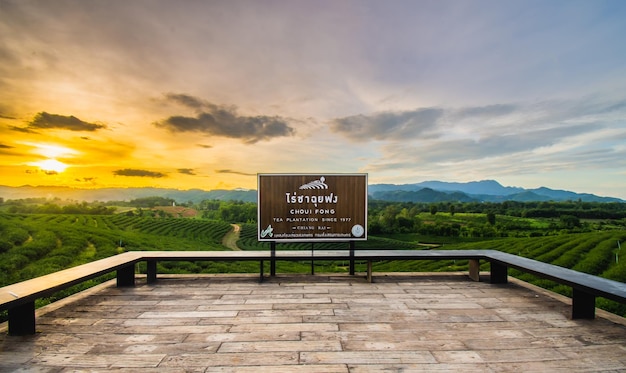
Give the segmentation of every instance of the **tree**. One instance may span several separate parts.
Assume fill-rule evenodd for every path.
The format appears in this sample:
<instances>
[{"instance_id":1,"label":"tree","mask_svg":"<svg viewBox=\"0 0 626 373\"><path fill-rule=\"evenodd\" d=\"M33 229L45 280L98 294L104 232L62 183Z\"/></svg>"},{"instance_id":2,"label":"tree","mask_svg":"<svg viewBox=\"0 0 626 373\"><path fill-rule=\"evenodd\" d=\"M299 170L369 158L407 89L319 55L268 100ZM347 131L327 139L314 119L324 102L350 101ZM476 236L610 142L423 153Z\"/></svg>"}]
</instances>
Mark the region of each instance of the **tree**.
<instances>
[{"instance_id":1,"label":"tree","mask_svg":"<svg viewBox=\"0 0 626 373\"><path fill-rule=\"evenodd\" d=\"M436 215L438 211L437 208L438 207L434 204L431 204L430 207L430 214L432 215Z\"/></svg>"},{"instance_id":2,"label":"tree","mask_svg":"<svg viewBox=\"0 0 626 373\"><path fill-rule=\"evenodd\" d=\"M398 205L394 204L395 205L388 205L383 211L380 217L380 222L384 231L390 233L394 231L396 227L396 217L399 213Z\"/></svg>"},{"instance_id":3,"label":"tree","mask_svg":"<svg viewBox=\"0 0 626 373\"><path fill-rule=\"evenodd\" d=\"M491 212L486 213L487 221L491 226L495 225L496 221L496 217L495 213Z\"/></svg>"},{"instance_id":4,"label":"tree","mask_svg":"<svg viewBox=\"0 0 626 373\"><path fill-rule=\"evenodd\" d=\"M578 217L571 215L561 215L560 217L560 221L562 225L566 228L571 229L571 228L580 227L580 221Z\"/></svg>"}]
</instances>

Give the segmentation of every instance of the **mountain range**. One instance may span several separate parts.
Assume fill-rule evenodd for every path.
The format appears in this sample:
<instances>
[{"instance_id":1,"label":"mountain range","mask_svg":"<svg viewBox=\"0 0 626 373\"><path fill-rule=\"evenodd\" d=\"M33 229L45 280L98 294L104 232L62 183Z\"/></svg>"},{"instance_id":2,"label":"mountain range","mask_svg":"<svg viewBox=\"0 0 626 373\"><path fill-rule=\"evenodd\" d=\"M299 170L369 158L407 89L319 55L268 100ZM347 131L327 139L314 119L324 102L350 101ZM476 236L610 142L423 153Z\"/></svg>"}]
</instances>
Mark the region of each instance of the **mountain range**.
<instances>
[{"instance_id":1,"label":"mountain range","mask_svg":"<svg viewBox=\"0 0 626 373\"><path fill-rule=\"evenodd\" d=\"M376 184L368 186L368 193L371 199L402 202L492 202L515 201L523 202L540 201L576 201L580 200L586 202L626 202L621 199L613 197L604 197L586 193L579 193L563 190L557 190L544 187L529 189L518 187L503 186L495 180L484 180L464 183L454 182L428 181L412 184Z\"/></svg>"},{"instance_id":2,"label":"mountain range","mask_svg":"<svg viewBox=\"0 0 626 373\"><path fill-rule=\"evenodd\" d=\"M622 199L611 197L603 197L586 193L579 193L563 190L556 190L545 187L533 189L505 186L494 180L484 180L464 183L455 182L427 181L411 184L373 184L368 186L368 194L370 199L398 202L491 202L514 201L526 202L537 201L559 201L612 202L626 202ZM191 202L195 203L205 200L238 200L246 202L257 202L257 191L246 189L222 190L213 190L209 191L198 189L183 190L160 188L115 188L85 189L65 187L39 186L27 186L13 187L0 185L0 197L5 200L31 198L57 198L65 200L86 201L129 201L133 199L157 196L171 198L180 203Z\"/></svg>"}]
</instances>

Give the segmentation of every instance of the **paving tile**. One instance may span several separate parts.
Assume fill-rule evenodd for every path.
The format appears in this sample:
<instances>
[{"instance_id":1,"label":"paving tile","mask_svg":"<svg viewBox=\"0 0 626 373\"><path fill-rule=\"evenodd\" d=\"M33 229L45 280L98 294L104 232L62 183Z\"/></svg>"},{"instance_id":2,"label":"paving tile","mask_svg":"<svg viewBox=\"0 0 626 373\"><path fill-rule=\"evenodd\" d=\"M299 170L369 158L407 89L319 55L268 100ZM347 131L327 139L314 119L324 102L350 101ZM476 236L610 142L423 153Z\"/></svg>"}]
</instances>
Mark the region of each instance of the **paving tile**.
<instances>
[{"instance_id":1,"label":"paving tile","mask_svg":"<svg viewBox=\"0 0 626 373\"><path fill-rule=\"evenodd\" d=\"M268 324L303 323L303 316L287 316L265 317L244 317L238 316L231 318L214 318L198 319L198 325L226 324L253 324L257 323Z\"/></svg>"},{"instance_id":2,"label":"paving tile","mask_svg":"<svg viewBox=\"0 0 626 373\"><path fill-rule=\"evenodd\" d=\"M510 349L480 350L475 352L486 362L521 362L528 361L537 362L542 361L567 360L567 356L561 353L559 349L551 348L527 348Z\"/></svg>"},{"instance_id":3,"label":"paving tile","mask_svg":"<svg viewBox=\"0 0 626 373\"><path fill-rule=\"evenodd\" d=\"M346 351L342 352L302 352L300 355L300 362L306 364L391 364L414 363L436 363L437 361L433 355L428 351L390 351L383 353L379 353L375 354L370 351Z\"/></svg>"},{"instance_id":4,"label":"paving tile","mask_svg":"<svg viewBox=\"0 0 626 373\"><path fill-rule=\"evenodd\" d=\"M459 350L457 351L433 351L433 355L434 355L438 362L448 364L465 364L480 363L484 362L483 358L475 351Z\"/></svg>"},{"instance_id":5,"label":"paving tile","mask_svg":"<svg viewBox=\"0 0 626 373\"><path fill-rule=\"evenodd\" d=\"M187 342L220 342L243 341L253 342L273 340L274 341L278 341L301 340L301 335L300 331L290 332L275 331L271 332L261 332L247 332L237 333L233 332L223 333L212 333L207 335L199 334L189 334L185 340Z\"/></svg>"},{"instance_id":6,"label":"paving tile","mask_svg":"<svg viewBox=\"0 0 626 373\"><path fill-rule=\"evenodd\" d=\"M169 311L157 311L145 312L138 316L139 319L165 319L188 318L196 319L201 318L207 318L230 317L236 317L239 311L182 311L174 312L167 310Z\"/></svg>"},{"instance_id":7,"label":"paving tile","mask_svg":"<svg viewBox=\"0 0 626 373\"><path fill-rule=\"evenodd\" d=\"M238 333L244 332L273 331L287 332L292 331L310 331L314 330L318 331L329 330L333 331L338 330L338 325L331 323L306 323L271 324L241 324L233 325L229 330L229 332Z\"/></svg>"},{"instance_id":8,"label":"paving tile","mask_svg":"<svg viewBox=\"0 0 626 373\"><path fill-rule=\"evenodd\" d=\"M283 365L296 365L299 361L298 353L288 352L265 352L261 353L241 353L191 354L171 355L163 359L159 365L162 368L175 367L187 369L187 367L205 367L228 366L236 367L239 366L260 366Z\"/></svg>"},{"instance_id":9,"label":"paving tile","mask_svg":"<svg viewBox=\"0 0 626 373\"><path fill-rule=\"evenodd\" d=\"M350 373L369 373L392 372L410 372L412 373L421 372L425 373L438 372L448 373L453 372L474 373L497 372L498 370L493 370L485 367L485 364L470 364L464 363L458 364L438 363L406 364L361 364L349 364L349 369ZM514 370L510 372L523 372L523 370ZM500 371L504 372L508 370L501 370Z\"/></svg>"},{"instance_id":10,"label":"paving tile","mask_svg":"<svg viewBox=\"0 0 626 373\"><path fill-rule=\"evenodd\" d=\"M206 373L257 373L261 372L284 373L309 373L314 371L316 373L350 373L349 367L344 364L333 364L329 365L325 364L323 365L318 365L313 368L308 365L285 365L279 366L275 365L257 366L259 365L252 366L222 367L211 367L207 368Z\"/></svg>"},{"instance_id":11,"label":"paving tile","mask_svg":"<svg viewBox=\"0 0 626 373\"><path fill-rule=\"evenodd\" d=\"M220 353L230 353L234 352L238 353L245 352L272 352L283 351L287 352L292 351L296 351L300 352L305 351L339 351L343 349L340 342L336 341L257 341L253 342L226 342L222 343L218 351Z\"/></svg>"},{"instance_id":12,"label":"paving tile","mask_svg":"<svg viewBox=\"0 0 626 373\"><path fill-rule=\"evenodd\" d=\"M405 336L405 340L390 340L387 338L383 338L376 340L370 340L346 339L342 341L342 345L345 351L369 351L386 353L388 351L421 351L425 350L434 351L441 350L441 351L466 349L466 345L461 341L451 338L447 340L441 339L436 340L432 339L418 339L411 335ZM407 337L414 337L407 340Z\"/></svg>"}]
</instances>

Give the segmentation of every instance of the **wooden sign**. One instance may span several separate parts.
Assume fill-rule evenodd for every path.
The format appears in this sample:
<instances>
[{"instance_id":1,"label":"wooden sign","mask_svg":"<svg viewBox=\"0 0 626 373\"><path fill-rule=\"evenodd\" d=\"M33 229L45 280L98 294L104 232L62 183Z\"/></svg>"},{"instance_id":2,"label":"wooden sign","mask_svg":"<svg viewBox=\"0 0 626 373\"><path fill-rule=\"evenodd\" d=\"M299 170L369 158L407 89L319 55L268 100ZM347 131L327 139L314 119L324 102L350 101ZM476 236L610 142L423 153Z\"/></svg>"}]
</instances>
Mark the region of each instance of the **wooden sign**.
<instances>
[{"instance_id":1,"label":"wooden sign","mask_svg":"<svg viewBox=\"0 0 626 373\"><path fill-rule=\"evenodd\" d=\"M367 239L367 174L258 174L258 241L354 241Z\"/></svg>"}]
</instances>

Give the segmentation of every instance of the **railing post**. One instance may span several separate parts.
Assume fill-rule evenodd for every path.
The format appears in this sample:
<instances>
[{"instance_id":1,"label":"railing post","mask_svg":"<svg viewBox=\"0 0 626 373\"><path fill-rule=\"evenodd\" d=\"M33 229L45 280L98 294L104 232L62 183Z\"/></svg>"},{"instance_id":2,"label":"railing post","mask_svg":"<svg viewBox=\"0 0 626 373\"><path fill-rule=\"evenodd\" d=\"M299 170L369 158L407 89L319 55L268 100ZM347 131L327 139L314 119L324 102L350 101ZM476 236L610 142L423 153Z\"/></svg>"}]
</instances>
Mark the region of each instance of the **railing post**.
<instances>
[{"instance_id":1,"label":"railing post","mask_svg":"<svg viewBox=\"0 0 626 373\"><path fill-rule=\"evenodd\" d=\"M315 274L314 261L314 244L312 241L311 246L311 275L313 275Z\"/></svg>"},{"instance_id":2,"label":"railing post","mask_svg":"<svg viewBox=\"0 0 626 373\"><path fill-rule=\"evenodd\" d=\"M271 252L270 269L270 276L272 276L272 277L276 275L276 242L271 240L270 245Z\"/></svg>"},{"instance_id":3,"label":"railing post","mask_svg":"<svg viewBox=\"0 0 626 373\"><path fill-rule=\"evenodd\" d=\"M155 283L157 280L157 261L155 260L147 260L147 283Z\"/></svg>"},{"instance_id":4,"label":"railing post","mask_svg":"<svg viewBox=\"0 0 626 373\"><path fill-rule=\"evenodd\" d=\"M595 297L594 295L575 288L573 288L572 305L572 319L595 319Z\"/></svg>"},{"instance_id":5,"label":"railing post","mask_svg":"<svg viewBox=\"0 0 626 373\"><path fill-rule=\"evenodd\" d=\"M135 262L125 266L117 269L117 287L130 287L135 285Z\"/></svg>"},{"instance_id":6,"label":"railing post","mask_svg":"<svg viewBox=\"0 0 626 373\"><path fill-rule=\"evenodd\" d=\"M355 252L355 241L349 241L350 248L349 251L350 258L349 261L349 274L354 276L355 272L355 258L354 260Z\"/></svg>"},{"instance_id":7,"label":"railing post","mask_svg":"<svg viewBox=\"0 0 626 373\"><path fill-rule=\"evenodd\" d=\"M508 266L492 261L490 262L491 270L490 282L494 284L503 284L508 283Z\"/></svg>"},{"instance_id":8,"label":"railing post","mask_svg":"<svg viewBox=\"0 0 626 373\"><path fill-rule=\"evenodd\" d=\"M8 331L9 335L15 336L32 335L36 333L35 320L35 302L31 301L9 309L8 312Z\"/></svg>"},{"instance_id":9,"label":"railing post","mask_svg":"<svg viewBox=\"0 0 626 373\"><path fill-rule=\"evenodd\" d=\"M260 260L260 276L259 283L262 283L264 280L264 261L262 260Z\"/></svg>"}]
</instances>

